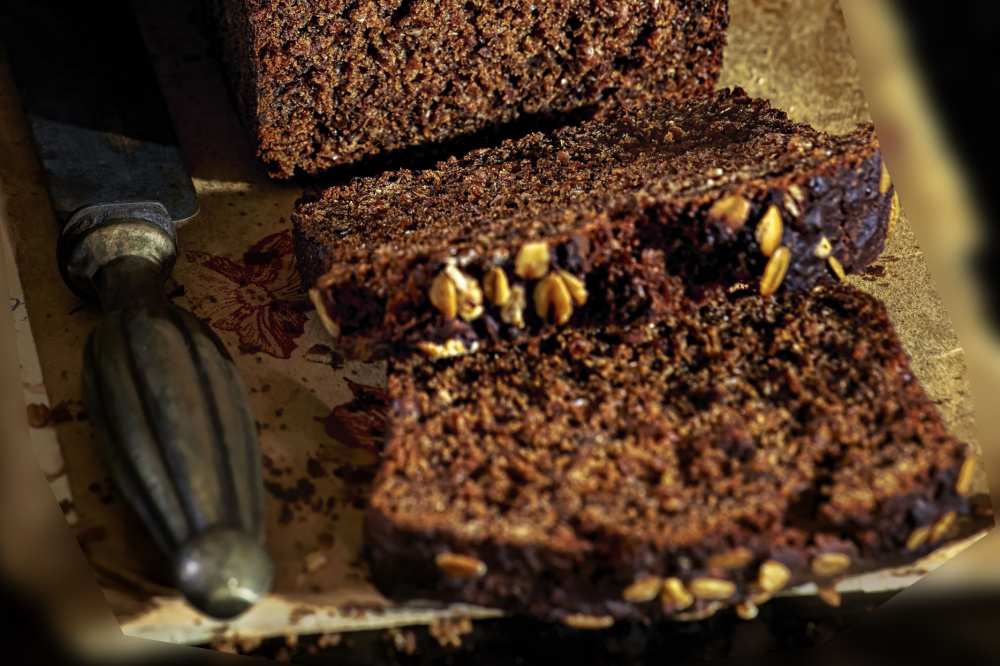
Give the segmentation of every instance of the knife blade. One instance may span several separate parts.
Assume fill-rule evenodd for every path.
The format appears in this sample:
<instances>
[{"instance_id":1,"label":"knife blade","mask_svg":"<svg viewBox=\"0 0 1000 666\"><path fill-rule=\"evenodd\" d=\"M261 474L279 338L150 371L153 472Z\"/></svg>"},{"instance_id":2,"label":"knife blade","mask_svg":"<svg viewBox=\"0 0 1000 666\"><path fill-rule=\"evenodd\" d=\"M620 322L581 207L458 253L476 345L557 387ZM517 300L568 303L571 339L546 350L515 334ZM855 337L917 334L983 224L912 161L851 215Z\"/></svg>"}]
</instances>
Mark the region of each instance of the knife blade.
<instances>
[{"instance_id":1,"label":"knife blade","mask_svg":"<svg viewBox=\"0 0 1000 666\"><path fill-rule=\"evenodd\" d=\"M67 0L7 0L0 16L0 28L12 73L38 153L54 209L64 224L77 209L97 202L158 201L166 207L174 222L183 222L198 213L198 199L182 158L177 138L134 14L124 0L104 0L96 4Z\"/></svg>"},{"instance_id":2,"label":"knife blade","mask_svg":"<svg viewBox=\"0 0 1000 666\"><path fill-rule=\"evenodd\" d=\"M273 566L264 547L263 485L259 444L246 390L230 355L209 327L167 299L163 285L176 259L176 225L195 216L199 204L134 14L124 0L85 3L74 0L7 0L0 15L0 36L39 159L52 207L62 228L57 251L59 267L68 285L80 295L99 299L105 316L86 342L83 357L82 389L103 459L118 490L147 525L155 541L172 559L175 584L193 606L211 616L229 619L245 611L270 589Z\"/></svg>"}]
</instances>

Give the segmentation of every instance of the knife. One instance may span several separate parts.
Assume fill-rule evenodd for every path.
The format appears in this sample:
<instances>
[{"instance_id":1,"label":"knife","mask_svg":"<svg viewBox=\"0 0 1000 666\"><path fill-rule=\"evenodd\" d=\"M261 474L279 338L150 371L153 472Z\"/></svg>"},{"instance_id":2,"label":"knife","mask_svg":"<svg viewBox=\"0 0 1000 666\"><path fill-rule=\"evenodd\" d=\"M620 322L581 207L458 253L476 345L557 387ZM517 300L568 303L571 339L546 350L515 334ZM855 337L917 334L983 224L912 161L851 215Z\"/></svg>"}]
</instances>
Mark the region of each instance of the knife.
<instances>
[{"instance_id":1,"label":"knife","mask_svg":"<svg viewBox=\"0 0 1000 666\"><path fill-rule=\"evenodd\" d=\"M118 491L135 510L172 563L175 585L195 608L212 617L227 619L243 613L271 588L272 563L264 547L262 470L256 429L244 385L227 350L205 324L168 300L163 287L176 258L176 225L197 215L198 201L134 14L124 0L6 0L0 13L0 36L39 159L51 203L62 227L57 252L60 271L69 287L82 297L99 299L105 316L87 340L83 354L83 392L103 460Z\"/></svg>"}]
</instances>

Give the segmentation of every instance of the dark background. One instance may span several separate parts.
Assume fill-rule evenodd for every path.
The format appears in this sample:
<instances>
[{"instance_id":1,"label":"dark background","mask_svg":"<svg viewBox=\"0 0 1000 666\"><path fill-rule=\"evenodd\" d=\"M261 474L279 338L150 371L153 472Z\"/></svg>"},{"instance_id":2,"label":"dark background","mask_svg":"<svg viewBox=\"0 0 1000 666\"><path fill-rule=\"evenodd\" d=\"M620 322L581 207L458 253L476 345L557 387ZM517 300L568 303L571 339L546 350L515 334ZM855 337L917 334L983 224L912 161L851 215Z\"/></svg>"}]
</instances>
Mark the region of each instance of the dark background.
<instances>
[{"instance_id":1,"label":"dark background","mask_svg":"<svg viewBox=\"0 0 1000 666\"><path fill-rule=\"evenodd\" d=\"M995 180L1000 149L1000 117L997 112L997 84L1000 78L1000 0L894 0L911 40L911 44L947 135L965 166L975 196L988 224L984 237L986 241L974 257L970 257L986 289L991 322L995 330L1000 330L1000 230L996 223L1000 218L1000 195Z\"/></svg>"},{"instance_id":2,"label":"dark background","mask_svg":"<svg viewBox=\"0 0 1000 666\"><path fill-rule=\"evenodd\" d=\"M1000 61L1000 0L895 0L942 123L969 175L974 195L988 222L984 244L971 259L986 289L993 325L1000 331L1000 231L994 222L1000 218L1000 196L994 183L996 162L1000 156L1000 116L994 103ZM616 627L606 632L575 632L527 621L507 621L501 633L493 622L479 623L460 650L439 648L425 630L416 630L420 652L410 658L387 647L381 631L355 635L351 649L344 645L323 651L311 658L300 648L297 663L538 663L684 663L695 657L683 648L684 641L699 643L699 630ZM885 610L866 617L818 651L774 653L758 660L762 663L944 664L1000 664L1000 591L955 592L945 597L890 600ZM42 613L4 579L0 578L0 662L13 665L77 663L48 630ZM772 638L789 647L815 644L850 621L864 615L868 602L847 600L840 614L809 605L794 609L804 625L779 621L775 614L794 610L776 600L762 608L761 619ZM180 663L244 663L218 654L190 650L170 651L191 653ZM703 632L730 642L734 627L725 616L707 622ZM281 641L269 641L259 653L271 657L279 648ZM178 658L165 656L155 663L171 663ZM715 644L713 657L724 657ZM300 647L316 640L303 637Z\"/></svg>"}]
</instances>

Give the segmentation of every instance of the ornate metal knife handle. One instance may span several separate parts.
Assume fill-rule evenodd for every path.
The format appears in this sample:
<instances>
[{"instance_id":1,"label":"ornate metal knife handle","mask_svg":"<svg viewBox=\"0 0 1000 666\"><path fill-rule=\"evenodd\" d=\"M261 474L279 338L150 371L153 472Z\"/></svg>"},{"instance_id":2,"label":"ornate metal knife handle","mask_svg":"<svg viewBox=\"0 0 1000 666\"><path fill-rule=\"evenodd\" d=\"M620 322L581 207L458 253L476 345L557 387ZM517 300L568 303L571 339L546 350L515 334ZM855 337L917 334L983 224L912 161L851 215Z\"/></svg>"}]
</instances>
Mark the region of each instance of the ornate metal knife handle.
<instances>
[{"instance_id":1,"label":"ornate metal knife handle","mask_svg":"<svg viewBox=\"0 0 1000 666\"><path fill-rule=\"evenodd\" d=\"M175 230L166 209L155 203L96 206L79 212L69 221L60 240L60 264L68 283L79 293L99 297L106 316L89 337L83 358L83 386L87 408L96 426L101 453L119 491L138 512L159 545L172 559L176 585L192 605L208 615L225 619L241 614L271 588L272 564L263 543L263 488L258 439L245 388L230 356L216 336L199 320L167 300L163 285L176 257Z\"/></svg>"}]
</instances>

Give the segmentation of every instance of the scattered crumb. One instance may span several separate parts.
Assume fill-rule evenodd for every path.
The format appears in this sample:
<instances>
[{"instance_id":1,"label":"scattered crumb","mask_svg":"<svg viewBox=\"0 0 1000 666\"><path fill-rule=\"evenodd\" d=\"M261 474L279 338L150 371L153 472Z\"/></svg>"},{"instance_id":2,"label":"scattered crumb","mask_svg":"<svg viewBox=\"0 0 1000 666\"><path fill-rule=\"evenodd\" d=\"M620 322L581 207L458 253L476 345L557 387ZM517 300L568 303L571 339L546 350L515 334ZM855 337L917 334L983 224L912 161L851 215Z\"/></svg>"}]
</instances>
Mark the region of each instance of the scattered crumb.
<instances>
[{"instance_id":1,"label":"scattered crumb","mask_svg":"<svg viewBox=\"0 0 1000 666\"><path fill-rule=\"evenodd\" d=\"M226 653L235 654L239 654L240 652L236 640L233 638L216 638L210 642L209 647L213 650Z\"/></svg>"},{"instance_id":2,"label":"scattered crumb","mask_svg":"<svg viewBox=\"0 0 1000 666\"><path fill-rule=\"evenodd\" d=\"M313 551L305 556L304 566L307 573L315 573L324 567L328 561L327 556L321 551Z\"/></svg>"},{"instance_id":3,"label":"scattered crumb","mask_svg":"<svg viewBox=\"0 0 1000 666\"><path fill-rule=\"evenodd\" d=\"M313 346L305 352L304 357L307 361L326 364L333 362L334 358L334 350L327 346L318 344Z\"/></svg>"},{"instance_id":4,"label":"scattered crumb","mask_svg":"<svg viewBox=\"0 0 1000 666\"><path fill-rule=\"evenodd\" d=\"M429 632L437 641L443 647L450 645L454 647L460 647L462 643L461 636L472 632L472 624L469 618L464 617L462 618L449 618L437 619L431 622L429 626Z\"/></svg>"},{"instance_id":5,"label":"scattered crumb","mask_svg":"<svg viewBox=\"0 0 1000 666\"><path fill-rule=\"evenodd\" d=\"M29 403L26 407L28 422L31 427L38 428L45 426L50 422L52 414L50 409L47 405L40 403Z\"/></svg>"},{"instance_id":6,"label":"scattered crumb","mask_svg":"<svg viewBox=\"0 0 1000 666\"><path fill-rule=\"evenodd\" d=\"M318 639L316 644L319 648L324 649L330 647L334 647L340 644L342 640L342 635L339 633L323 633Z\"/></svg>"},{"instance_id":7,"label":"scattered crumb","mask_svg":"<svg viewBox=\"0 0 1000 666\"><path fill-rule=\"evenodd\" d=\"M286 646L292 650L296 650L298 645L298 634L292 634L287 636L286 637L285 642Z\"/></svg>"},{"instance_id":8,"label":"scattered crumb","mask_svg":"<svg viewBox=\"0 0 1000 666\"><path fill-rule=\"evenodd\" d=\"M209 647L216 651L234 654L247 654L259 648L262 644L262 638L254 636L238 636L220 637L210 642Z\"/></svg>"},{"instance_id":9,"label":"scattered crumb","mask_svg":"<svg viewBox=\"0 0 1000 666\"><path fill-rule=\"evenodd\" d=\"M238 637L236 642L240 651L245 654L251 652L260 647L262 643L262 638L255 636L249 636L245 637Z\"/></svg>"}]
</instances>

